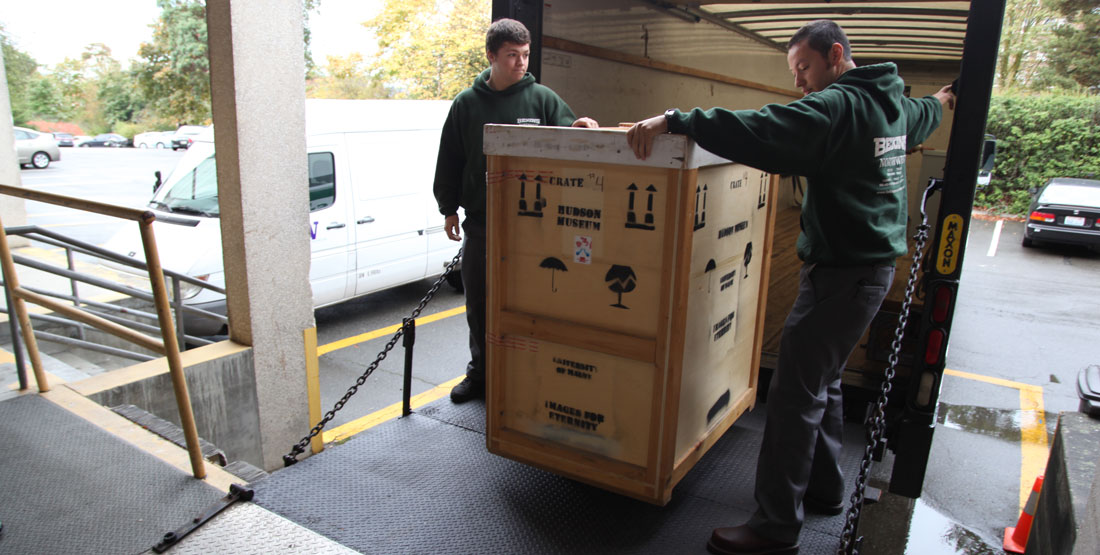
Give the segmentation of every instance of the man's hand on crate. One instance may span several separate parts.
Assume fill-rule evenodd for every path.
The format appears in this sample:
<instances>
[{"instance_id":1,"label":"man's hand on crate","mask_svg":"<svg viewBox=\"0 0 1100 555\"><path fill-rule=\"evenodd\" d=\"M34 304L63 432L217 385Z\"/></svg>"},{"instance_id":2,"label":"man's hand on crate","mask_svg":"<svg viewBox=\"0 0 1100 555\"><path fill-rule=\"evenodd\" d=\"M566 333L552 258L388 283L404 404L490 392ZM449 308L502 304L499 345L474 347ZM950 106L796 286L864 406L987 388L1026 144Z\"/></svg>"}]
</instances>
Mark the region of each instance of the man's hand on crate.
<instances>
[{"instance_id":1,"label":"man's hand on crate","mask_svg":"<svg viewBox=\"0 0 1100 555\"><path fill-rule=\"evenodd\" d=\"M645 160L651 154L653 142L655 137L668 131L668 125L666 115L659 115L634 124L627 132L627 141L638 159Z\"/></svg>"}]
</instances>

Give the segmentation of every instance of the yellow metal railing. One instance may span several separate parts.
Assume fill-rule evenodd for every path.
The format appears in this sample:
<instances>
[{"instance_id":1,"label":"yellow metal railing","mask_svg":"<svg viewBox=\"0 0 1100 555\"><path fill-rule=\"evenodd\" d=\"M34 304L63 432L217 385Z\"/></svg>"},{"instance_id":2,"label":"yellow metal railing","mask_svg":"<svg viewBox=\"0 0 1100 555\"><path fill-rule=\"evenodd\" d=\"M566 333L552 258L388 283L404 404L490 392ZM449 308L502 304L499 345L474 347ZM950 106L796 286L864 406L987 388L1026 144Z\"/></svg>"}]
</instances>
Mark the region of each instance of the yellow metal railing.
<instances>
[{"instance_id":1,"label":"yellow metal railing","mask_svg":"<svg viewBox=\"0 0 1100 555\"><path fill-rule=\"evenodd\" d=\"M5 286L10 290L14 306L8 308L18 319L39 391L44 393L50 389L45 374L25 302L31 302L163 355L167 359L181 423L194 476L200 479L205 478L206 473L188 390L184 374L166 285L152 227L155 217L152 211L128 208L71 197L0 184L0 194L81 210L137 222L140 230L147 267L162 336L161 340L140 333L74 306L70 306L20 287L6 234L0 220L0 263L6 276Z\"/></svg>"}]
</instances>

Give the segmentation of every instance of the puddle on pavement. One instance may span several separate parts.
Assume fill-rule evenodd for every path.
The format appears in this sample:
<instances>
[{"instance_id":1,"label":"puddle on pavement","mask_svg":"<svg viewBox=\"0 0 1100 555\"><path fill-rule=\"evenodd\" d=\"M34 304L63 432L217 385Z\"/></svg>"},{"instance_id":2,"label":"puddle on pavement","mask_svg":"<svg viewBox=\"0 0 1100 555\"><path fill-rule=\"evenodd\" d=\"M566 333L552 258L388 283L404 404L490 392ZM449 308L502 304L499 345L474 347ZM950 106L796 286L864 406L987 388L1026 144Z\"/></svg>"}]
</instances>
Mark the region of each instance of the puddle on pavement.
<instances>
[{"instance_id":1,"label":"puddle on pavement","mask_svg":"<svg viewBox=\"0 0 1100 555\"><path fill-rule=\"evenodd\" d=\"M937 416L938 424L950 429L954 429L982 435L1016 443L1021 442L1021 428L1034 426L1036 414L1031 411L1003 409L948 404L940 402ZM1044 422L1052 422L1048 415L1044 415Z\"/></svg>"},{"instance_id":2,"label":"puddle on pavement","mask_svg":"<svg viewBox=\"0 0 1100 555\"><path fill-rule=\"evenodd\" d=\"M913 509L904 553L915 555L941 555L954 554L977 555L999 555L1005 552L998 546L991 546L977 534L953 521L918 498Z\"/></svg>"}]
</instances>

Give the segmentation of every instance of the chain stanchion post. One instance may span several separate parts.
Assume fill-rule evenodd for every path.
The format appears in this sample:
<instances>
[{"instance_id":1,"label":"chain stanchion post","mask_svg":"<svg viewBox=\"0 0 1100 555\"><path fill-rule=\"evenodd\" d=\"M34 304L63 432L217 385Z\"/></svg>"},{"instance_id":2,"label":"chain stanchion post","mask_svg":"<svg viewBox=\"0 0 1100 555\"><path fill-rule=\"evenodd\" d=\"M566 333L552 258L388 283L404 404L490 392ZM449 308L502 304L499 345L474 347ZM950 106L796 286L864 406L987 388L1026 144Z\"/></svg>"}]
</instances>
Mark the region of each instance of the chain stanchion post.
<instances>
[{"instance_id":1,"label":"chain stanchion post","mask_svg":"<svg viewBox=\"0 0 1100 555\"><path fill-rule=\"evenodd\" d=\"M403 337L406 331L406 322L414 321L428 304L450 273L460 262L462 255L462 248L448 264L444 272L434 283L417 307L412 312L408 318L403 319L403 326L396 332L376 358L363 372L340 400L336 402L331 410L311 429L310 433L293 446L290 452L283 456L284 467L288 467L298 462L297 456L305 451L313 437L321 433L325 426L358 390L358 389L381 363L395 346L398 340ZM411 369L411 342L406 354L409 366ZM407 395L412 374L407 374L405 390ZM406 400L406 409L408 405Z\"/></svg>"},{"instance_id":2,"label":"chain stanchion post","mask_svg":"<svg viewBox=\"0 0 1100 555\"><path fill-rule=\"evenodd\" d=\"M413 355L413 350L415 342L415 319L411 318L404 318L402 327L404 331L403 347L405 351L404 366L403 396L402 415L407 417L411 412L411 386Z\"/></svg>"}]
</instances>

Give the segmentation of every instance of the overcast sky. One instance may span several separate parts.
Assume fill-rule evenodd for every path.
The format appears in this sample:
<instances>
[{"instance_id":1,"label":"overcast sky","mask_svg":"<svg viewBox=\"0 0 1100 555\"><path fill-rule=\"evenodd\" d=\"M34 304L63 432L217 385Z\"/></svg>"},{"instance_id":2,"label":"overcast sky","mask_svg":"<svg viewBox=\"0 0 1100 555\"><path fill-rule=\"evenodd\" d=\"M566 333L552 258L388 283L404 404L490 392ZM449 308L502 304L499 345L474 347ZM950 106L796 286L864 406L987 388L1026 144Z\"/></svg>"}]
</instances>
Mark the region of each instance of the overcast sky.
<instances>
[{"instance_id":1,"label":"overcast sky","mask_svg":"<svg viewBox=\"0 0 1100 555\"><path fill-rule=\"evenodd\" d=\"M109 2L80 0L4 0L4 6L0 13L0 22L18 49L29 54L41 65L56 65L67 57L78 59L87 44L102 42L110 48L113 56L125 66L136 56L140 43L151 39L151 24L155 22L160 12L154 0L113 0ZM322 0L320 12L310 14L311 46L314 62L324 67L326 54L343 56L356 51L369 55L377 47L374 38L359 24L375 15L381 7L381 0Z\"/></svg>"}]
</instances>

